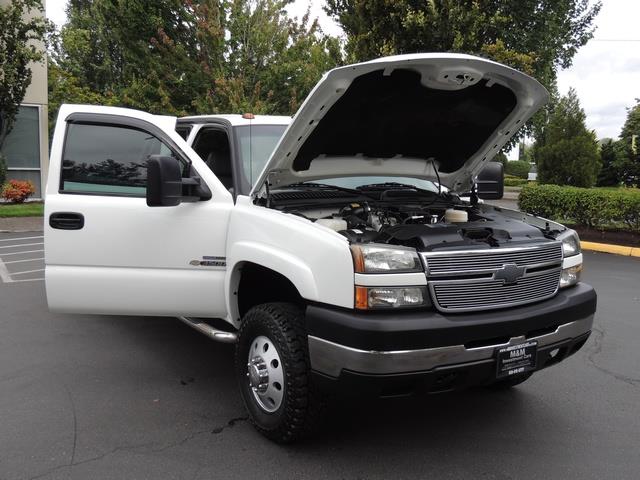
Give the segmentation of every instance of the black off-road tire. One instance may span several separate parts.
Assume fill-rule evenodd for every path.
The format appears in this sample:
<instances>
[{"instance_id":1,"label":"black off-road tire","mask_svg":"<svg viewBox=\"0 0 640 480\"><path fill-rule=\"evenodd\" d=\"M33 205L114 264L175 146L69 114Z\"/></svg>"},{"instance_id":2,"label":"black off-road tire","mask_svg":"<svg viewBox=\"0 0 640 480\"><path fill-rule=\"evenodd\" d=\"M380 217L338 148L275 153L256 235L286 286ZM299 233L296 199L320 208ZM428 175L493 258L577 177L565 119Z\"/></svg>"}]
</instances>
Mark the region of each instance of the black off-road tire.
<instances>
[{"instance_id":1,"label":"black off-road tire","mask_svg":"<svg viewBox=\"0 0 640 480\"><path fill-rule=\"evenodd\" d=\"M307 336L304 326L304 312L300 307L287 303L268 303L253 307L244 316L238 335L235 354L235 369L242 397L249 415L250 420L258 431L273 441L280 443L289 443L309 435L316 425L322 409L321 399L311 380ZM281 360L284 376L284 391L281 406L272 413L266 412L256 401L247 378L247 360L253 341L260 336L265 336L275 345Z\"/></svg>"},{"instance_id":2,"label":"black off-road tire","mask_svg":"<svg viewBox=\"0 0 640 480\"><path fill-rule=\"evenodd\" d=\"M520 375L510 378L499 380L491 384L487 385L487 388L494 390L504 390L509 389L521 384L530 378L533 374L533 372L529 372L522 375Z\"/></svg>"}]
</instances>

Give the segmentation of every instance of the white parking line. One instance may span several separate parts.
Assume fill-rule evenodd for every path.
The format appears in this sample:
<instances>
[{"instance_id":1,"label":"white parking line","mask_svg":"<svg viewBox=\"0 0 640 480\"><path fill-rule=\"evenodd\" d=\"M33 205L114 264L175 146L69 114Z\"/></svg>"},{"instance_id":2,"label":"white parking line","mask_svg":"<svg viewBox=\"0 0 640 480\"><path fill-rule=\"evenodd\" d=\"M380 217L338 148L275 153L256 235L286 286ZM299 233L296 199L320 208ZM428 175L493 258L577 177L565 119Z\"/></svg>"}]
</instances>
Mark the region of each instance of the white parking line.
<instances>
[{"instance_id":1,"label":"white parking line","mask_svg":"<svg viewBox=\"0 0 640 480\"><path fill-rule=\"evenodd\" d=\"M44 238L44 236L34 236L32 237L28 237L14 238L0 239L0 242L16 241L27 240Z\"/></svg>"},{"instance_id":2,"label":"white parking line","mask_svg":"<svg viewBox=\"0 0 640 480\"><path fill-rule=\"evenodd\" d=\"M10 245L0 246L0 249L5 248L13 248L27 246L44 245L44 242L39 242L41 243L30 243L20 244Z\"/></svg>"},{"instance_id":3,"label":"white parking line","mask_svg":"<svg viewBox=\"0 0 640 480\"><path fill-rule=\"evenodd\" d=\"M32 273L45 271L45 269L33 269L35 270L31 270L19 272L12 272L10 275L14 276L17 275L29 274Z\"/></svg>"},{"instance_id":4,"label":"white parking line","mask_svg":"<svg viewBox=\"0 0 640 480\"><path fill-rule=\"evenodd\" d=\"M38 258L26 259L20 260L16 260L5 262L4 263L5 265L17 263L31 262L44 260L44 257L40 257Z\"/></svg>"},{"instance_id":5,"label":"white parking line","mask_svg":"<svg viewBox=\"0 0 640 480\"><path fill-rule=\"evenodd\" d=\"M28 282L43 281L46 279L44 278L36 278L34 279L15 280L13 280L9 283L19 283Z\"/></svg>"},{"instance_id":6,"label":"white parking line","mask_svg":"<svg viewBox=\"0 0 640 480\"><path fill-rule=\"evenodd\" d=\"M44 265L44 235L28 235L26 236L20 236L0 238L0 283L11 284L27 282L42 282L45 278L27 278L31 274L35 274L39 273L44 277L45 266ZM11 264L17 264L19 269L20 267L28 269L23 271L12 272L8 269ZM24 256L25 257L13 260L8 257Z\"/></svg>"},{"instance_id":7,"label":"white parking line","mask_svg":"<svg viewBox=\"0 0 640 480\"><path fill-rule=\"evenodd\" d=\"M34 250L28 251L16 252L6 253L2 254L2 256L17 255L31 253L35 253L44 252L44 249L40 250Z\"/></svg>"},{"instance_id":8,"label":"white parking line","mask_svg":"<svg viewBox=\"0 0 640 480\"><path fill-rule=\"evenodd\" d=\"M12 283L13 281L5 265L2 260L1 258L0 260L0 279L5 283Z\"/></svg>"}]
</instances>

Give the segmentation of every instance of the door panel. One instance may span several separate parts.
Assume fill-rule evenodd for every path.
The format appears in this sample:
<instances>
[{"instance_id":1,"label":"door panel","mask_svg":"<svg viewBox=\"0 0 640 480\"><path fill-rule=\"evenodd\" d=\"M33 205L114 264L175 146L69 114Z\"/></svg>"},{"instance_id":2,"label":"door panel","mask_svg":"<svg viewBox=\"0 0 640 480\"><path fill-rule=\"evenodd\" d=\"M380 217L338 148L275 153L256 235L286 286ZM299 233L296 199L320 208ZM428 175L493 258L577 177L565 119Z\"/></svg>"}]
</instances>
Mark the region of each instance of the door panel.
<instances>
[{"instance_id":1,"label":"door panel","mask_svg":"<svg viewBox=\"0 0 640 480\"><path fill-rule=\"evenodd\" d=\"M206 167L202 161L173 130L173 124L165 118L120 108L63 106L59 115L53 142L45 208L45 253L47 294L50 310L83 313L218 317L226 317L224 293L226 233L232 198ZM171 154L186 164L191 161L195 171L213 192L210 200L192 203L183 203L176 207L148 207L144 196L146 177L145 162L148 155ZM81 228L65 229L56 225L56 218L66 218L63 214L84 219ZM202 257L220 257L208 262Z\"/></svg>"}]
</instances>

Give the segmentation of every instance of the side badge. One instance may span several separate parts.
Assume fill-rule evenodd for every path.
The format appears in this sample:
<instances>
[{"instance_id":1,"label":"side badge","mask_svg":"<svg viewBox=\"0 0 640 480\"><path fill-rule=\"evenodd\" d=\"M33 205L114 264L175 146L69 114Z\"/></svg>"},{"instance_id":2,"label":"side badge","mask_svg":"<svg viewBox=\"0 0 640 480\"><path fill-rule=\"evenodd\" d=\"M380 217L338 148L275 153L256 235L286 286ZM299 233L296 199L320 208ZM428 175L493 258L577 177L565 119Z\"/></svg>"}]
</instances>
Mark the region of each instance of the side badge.
<instances>
[{"instance_id":1,"label":"side badge","mask_svg":"<svg viewBox=\"0 0 640 480\"><path fill-rule=\"evenodd\" d=\"M193 266L217 267L226 267L226 257L212 256L203 256L201 260L192 260L188 263Z\"/></svg>"}]
</instances>

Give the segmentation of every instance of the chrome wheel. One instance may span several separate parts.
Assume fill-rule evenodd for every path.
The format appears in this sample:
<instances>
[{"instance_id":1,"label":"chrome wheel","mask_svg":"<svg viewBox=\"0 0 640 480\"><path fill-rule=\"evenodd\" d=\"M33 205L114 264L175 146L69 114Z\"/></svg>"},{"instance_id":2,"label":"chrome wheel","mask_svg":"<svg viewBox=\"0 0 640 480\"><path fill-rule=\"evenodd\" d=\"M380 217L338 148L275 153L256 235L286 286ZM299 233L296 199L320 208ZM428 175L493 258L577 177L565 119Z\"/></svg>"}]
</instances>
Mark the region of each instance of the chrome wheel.
<instances>
[{"instance_id":1,"label":"chrome wheel","mask_svg":"<svg viewBox=\"0 0 640 480\"><path fill-rule=\"evenodd\" d=\"M286 303L265 303L253 307L244 314L238 333L235 354L235 372L249 419L260 433L279 443L289 443L309 434L320 417L322 406L320 395L311 377L304 312L300 306Z\"/></svg>"},{"instance_id":2,"label":"chrome wheel","mask_svg":"<svg viewBox=\"0 0 640 480\"><path fill-rule=\"evenodd\" d=\"M284 394L284 374L281 360L277 350L273 342L265 336L258 336L253 341L249 350L246 375L255 400L261 409L269 413L277 411L281 406Z\"/></svg>"}]
</instances>

